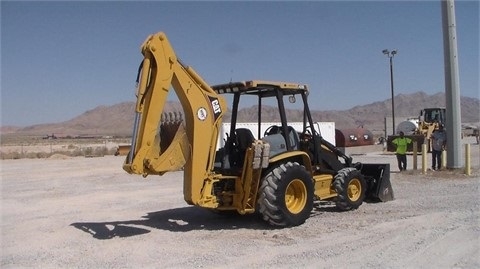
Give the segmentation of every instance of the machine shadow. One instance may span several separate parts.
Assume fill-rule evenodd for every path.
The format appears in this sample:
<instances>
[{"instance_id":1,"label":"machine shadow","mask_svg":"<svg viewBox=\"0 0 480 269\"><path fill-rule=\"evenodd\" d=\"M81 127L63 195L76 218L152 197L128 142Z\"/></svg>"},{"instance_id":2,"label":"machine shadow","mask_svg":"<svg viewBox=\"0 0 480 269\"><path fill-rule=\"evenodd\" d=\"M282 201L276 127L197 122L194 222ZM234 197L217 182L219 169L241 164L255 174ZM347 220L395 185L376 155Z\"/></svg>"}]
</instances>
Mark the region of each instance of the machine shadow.
<instances>
[{"instance_id":1,"label":"machine shadow","mask_svg":"<svg viewBox=\"0 0 480 269\"><path fill-rule=\"evenodd\" d=\"M116 221L106 222L82 222L72 223L71 226L88 233L97 239L111 239L115 237L127 237L145 234L150 232L152 228L174 232L186 232L194 230L232 230L241 228L254 229L275 229L266 223L256 214L242 215L232 213L230 214L215 213L201 208L191 206L187 207L151 212L137 220Z\"/></svg>"},{"instance_id":2,"label":"machine shadow","mask_svg":"<svg viewBox=\"0 0 480 269\"><path fill-rule=\"evenodd\" d=\"M264 230L274 230L279 228L269 225L257 214L240 215L235 213L217 213L204 209L192 206L187 207L170 209L148 213L139 219L135 220L100 222L80 222L72 223L71 226L90 234L94 238L101 240L110 239L117 237L121 238L141 235L151 232L152 229L164 230L174 232L187 232L195 230L208 230L212 231L219 230L233 230L242 228ZM310 217L318 216L323 212L337 212L337 209L330 203L316 201Z\"/></svg>"}]
</instances>

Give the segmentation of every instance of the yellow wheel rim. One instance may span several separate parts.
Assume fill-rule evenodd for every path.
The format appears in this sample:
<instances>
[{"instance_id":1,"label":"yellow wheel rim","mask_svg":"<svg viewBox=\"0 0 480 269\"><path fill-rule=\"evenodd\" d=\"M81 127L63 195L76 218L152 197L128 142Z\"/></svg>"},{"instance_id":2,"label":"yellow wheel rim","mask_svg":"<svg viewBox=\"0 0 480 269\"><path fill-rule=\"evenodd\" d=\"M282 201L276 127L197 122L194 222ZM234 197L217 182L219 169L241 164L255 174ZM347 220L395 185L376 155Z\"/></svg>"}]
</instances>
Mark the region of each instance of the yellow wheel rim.
<instances>
[{"instance_id":1,"label":"yellow wheel rim","mask_svg":"<svg viewBox=\"0 0 480 269\"><path fill-rule=\"evenodd\" d=\"M296 214L302 211L305 207L307 200L307 192L305 184L299 179L295 179L290 182L286 189L285 197L285 201L286 207L291 213Z\"/></svg>"},{"instance_id":2,"label":"yellow wheel rim","mask_svg":"<svg viewBox=\"0 0 480 269\"><path fill-rule=\"evenodd\" d=\"M361 188L362 188L360 180L356 178L355 178L351 180L348 186L348 196L350 200L354 202L358 200L360 198L361 194Z\"/></svg>"}]
</instances>

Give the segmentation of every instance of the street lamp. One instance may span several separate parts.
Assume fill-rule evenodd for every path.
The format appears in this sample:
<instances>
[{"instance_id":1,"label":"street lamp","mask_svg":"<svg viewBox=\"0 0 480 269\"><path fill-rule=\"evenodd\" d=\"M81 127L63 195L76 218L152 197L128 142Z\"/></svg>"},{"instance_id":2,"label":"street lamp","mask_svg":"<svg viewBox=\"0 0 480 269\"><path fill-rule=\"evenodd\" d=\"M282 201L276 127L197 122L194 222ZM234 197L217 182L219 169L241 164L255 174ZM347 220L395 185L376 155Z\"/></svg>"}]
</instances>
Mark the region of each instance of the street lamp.
<instances>
[{"instance_id":1,"label":"street lamp","mask_svg":"<svg viewBox=\"0 0 480 269\"><path fill-rule=\"evenodd\" d=\"M397 50L393 49L395 50L390 51L387 49L385 49L381 52L389 57L390 65L390 73L391 89L392 109L392 128L393 132L392 135L395 135L395 121L394 102L394 96L393 69L393 58L396 53L397 55Z\"/></svg>"}]
</instances>

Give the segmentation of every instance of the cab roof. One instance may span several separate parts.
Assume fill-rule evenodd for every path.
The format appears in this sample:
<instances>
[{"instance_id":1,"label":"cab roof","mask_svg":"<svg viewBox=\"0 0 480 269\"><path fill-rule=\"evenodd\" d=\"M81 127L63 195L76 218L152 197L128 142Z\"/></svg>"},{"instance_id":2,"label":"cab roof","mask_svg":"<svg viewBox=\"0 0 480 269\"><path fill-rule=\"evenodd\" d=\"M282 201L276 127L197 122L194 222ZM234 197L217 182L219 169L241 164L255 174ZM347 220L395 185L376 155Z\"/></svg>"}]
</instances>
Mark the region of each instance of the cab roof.
<instances>
[{"instance_id":1,"label":"cab roof","mask_svg":"<svg viewBox=\"0 0 480 269\"><path fill-rule=\"evenodd\" d=\"M254 95L271 96L275 95L275 92L278 90L282 91L284 95L295 94L299 94L303 92L308 92L308 87L306 84L302 84L287 82L283 82L255 80L250 81L232 82L229 83L216 85L212 86L212 89L219 94L231 93L250 94Z\"/></svg>"}]
</instances>

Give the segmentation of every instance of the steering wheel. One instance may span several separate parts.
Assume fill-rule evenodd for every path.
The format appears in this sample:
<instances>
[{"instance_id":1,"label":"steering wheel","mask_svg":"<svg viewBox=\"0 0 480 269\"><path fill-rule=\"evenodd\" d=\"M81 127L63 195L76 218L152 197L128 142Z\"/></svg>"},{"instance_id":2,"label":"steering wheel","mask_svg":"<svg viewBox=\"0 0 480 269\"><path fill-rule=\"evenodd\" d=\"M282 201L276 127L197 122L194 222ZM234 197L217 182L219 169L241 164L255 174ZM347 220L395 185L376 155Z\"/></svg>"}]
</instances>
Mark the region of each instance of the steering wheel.
<instances>
[{"instance_id":1,"label":"steering wheel","mask_svg":"<svg viewBox=\"0 0 480 269\"><path fill-rule=\"evenodd\" d=\"M273 125L269 127L265 130L264 135L265 136L270 135L277 134L281 133L281 127L276 125Z\"/></svg>"}]
</instances>

